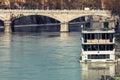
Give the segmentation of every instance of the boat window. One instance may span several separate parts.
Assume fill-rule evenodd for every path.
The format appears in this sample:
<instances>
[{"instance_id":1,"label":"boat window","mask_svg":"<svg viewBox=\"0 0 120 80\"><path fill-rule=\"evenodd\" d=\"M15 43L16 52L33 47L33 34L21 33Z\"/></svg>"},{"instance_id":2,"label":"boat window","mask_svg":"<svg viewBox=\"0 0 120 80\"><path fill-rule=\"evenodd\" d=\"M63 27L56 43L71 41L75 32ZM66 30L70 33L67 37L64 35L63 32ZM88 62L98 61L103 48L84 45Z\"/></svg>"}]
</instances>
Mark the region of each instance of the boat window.
<instances>
[{"instance_id":1,"label":"boat window","mask_svg":"<svg viewBox=\"0 0 120 80\"><path fill-rule=\"evenodd\" d=\"M83 34L84 42L87 42L87 34Z\"/></svg>"},{"instance_id":2,"label":"boat window","mask_svg":"<svg viewBox=\"0 0 120 80\"><path fill-rule=\"evenodd\" d=\"M94 34L91 34L91 38L94 39L95 39Z\"/></svg>"},{"instance_id":3,"label":"boat window","mask_svg":"<svg viewBox=\"0 0 120 80\"><path fill-rule=\"evenodd\" d=\"M105 34L102 34L102 39L105 39Z\"/></svg>"},{"instance_id":4,"label":"boat window","mask_svg":"<svg viewBox=\"0 0 120 80\"><path fill-rule=\"evenodd\" d=\"M105 50L113 50L114 49L114 45L107 45L107 49Z\"/></svg>"},{"instance_id":5,"label":"boat window","mask_svg":"<svg viewBox=\"0 0 120 80\"><path fill-rule=\"evenodd\" d=\"M90 54L92 55L88 55L88 59L109 59L110 57L110 55L108 54Z\"/></svg>"},{"instance_id":6,"label":"boat window","mask_svg":"<svg viewBox=\"0 0 120 80\"><path fill-rule=\"evenodd\" d=\"M104 39L109 39L109 34L106 34L106 38Z\"/></svg>"},{"instance_id":7,"label":"boat window","mask_svg":"<svg viewBox=\"0 0 120 80\"><path fill-rule=\"evenodd\" d=\"M99 50L103 51L104 49L105 51L105 45L99 45Z\"/></svg>"},{"instance_id":8,"label":"boat window","mask_svg":"<svg viewBox=\"0 0 120 80\"><path fill-rule=\"evenodd\" d=\"M82 46L85 52L86 50L87 52L87 45L82 45Z\"/></svg>"},{"instance_id":9,"label":"boat window","mask_svg":"<svg viewBox=\"0 0 120 80\"><path fill-rule=\"evenodd\" d=\"M99 39L102 39L102 34L99 34Z\"/></svg>"},{"instance_id":10,"label":"boat window","mask_svg":"<svg viewBox=\"0 0 120 80\"><path fill-rule=\"evenodd\" d=\"M102 44L104 45L100 44L101 45L94 44L96 45L83 45L83 50L86 51L112 51L115 47L115 46L111 44L112 45L108 45Z\"/></svg>"},{"instance_id":11,"label":"boat window","mask_svg":"<svg viewBox=\"0 0 120 80\"><path fill-rule=\"evenodd\" d=\"M86 34L88 35L88 39L90 39L90 34Z\"/></svg>"},{"instance_id":12,"label":"boat window","mask_svg":"<svg viewBox=\"0 0 120 80\"><path fill-rule=\"evenodd\" d=\"M86 28L90 28L90 22L86 22L85 24Z\"/></svg>"},{"instance_id":13,"label":"boat window","mask_svg":"<svg viewBox=\"0 0 120 80\"><path fill-rule=\"evenodd\" d=\"M114 49L114 45L108 45L110 46L110 50L113 50Z\"/></svg>"},{"instance_id":14,"label":"boat window","mask_svg":"<svg viewBox=\"0 0 120 80\"><path fill-rule=\"evenodd\" d=\"M92 49L90 49L94 51L98 50L98 45L92 45Z\"/></svg>"},{"instance_id":15,"label":"boat window","mask_svg":"<svg viewBox=\"0 0 120 80\"><path fill-rule=\"evenodd\" d=\"M98 39L98 34L94 34L95 39Z\"/></svg>"},{"instance_id":16,"label":"boat window","mask_svg":"<svg viewBox=\"0 0 120 80\"><path fill-rule=\"evenodd\" d=\"M83 34L84 42L87 42L87 38L88 40L91 39L109 39L110 42L113 42L113 38L114 34L112 33L108 34L104 33L100 34L94 34L90 33L92 34Z\"/></svg>"},{"instance_id":17,"label":"boat window","mask_svg":"<svg viewBox=\"0 0 120 80\"><path fill-rule=\"evenodd\" d=\"M111 42L113 42L113 34L109 34L110 43Z\"/></svg>"}]
</instances>

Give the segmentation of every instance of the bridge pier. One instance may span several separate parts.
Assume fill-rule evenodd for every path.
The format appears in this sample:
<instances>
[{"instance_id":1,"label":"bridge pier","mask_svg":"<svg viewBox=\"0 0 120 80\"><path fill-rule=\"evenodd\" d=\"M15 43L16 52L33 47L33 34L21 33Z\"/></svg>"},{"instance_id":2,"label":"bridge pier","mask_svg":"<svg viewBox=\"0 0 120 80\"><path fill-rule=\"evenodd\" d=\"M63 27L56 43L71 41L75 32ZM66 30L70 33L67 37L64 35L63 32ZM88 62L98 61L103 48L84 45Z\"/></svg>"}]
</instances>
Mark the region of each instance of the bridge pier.
<instances>
[{"instance_id":1,"label":"bridge pier","mask_svg":"<svg viewBox=\"0 0 120 80\"><path fill-rule=\"evenodd\" d=\"M10 33L11 31L11 21L9 20L5 20L4 23L4 32L6 33Z\"/></svg>"},{"instance_id":2,"label":"bridge pier","mask_svg":"<svg viewBox=\"0 0 120 80\"><path fill-rule=\"evenodd\" d=\"M68 27L68 23L62 23L60 26L60 32L68 32L69 31Z\"/></svg>"}]
</instances>

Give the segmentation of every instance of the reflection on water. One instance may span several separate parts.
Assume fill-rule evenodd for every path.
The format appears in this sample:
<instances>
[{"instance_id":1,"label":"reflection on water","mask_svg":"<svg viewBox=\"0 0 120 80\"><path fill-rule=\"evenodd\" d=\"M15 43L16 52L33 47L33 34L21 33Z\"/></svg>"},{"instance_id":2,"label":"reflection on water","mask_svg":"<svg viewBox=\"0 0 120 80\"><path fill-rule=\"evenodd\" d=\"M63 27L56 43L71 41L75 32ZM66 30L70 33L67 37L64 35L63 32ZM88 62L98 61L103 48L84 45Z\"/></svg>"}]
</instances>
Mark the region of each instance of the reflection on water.
<instances>
[{"instance_id":1,"label":"reflection on water","mask_svg":"<svg viewBox=\"0 0 120 80\"><path fill-rule=\"evenodd\" d=\"M0 61L9 61L10 59L10 50L9 49L11 44L11 34L7 33L9 34L6 33L1 35L0 36L1 37L3 38L0 38L0 52L1 50L0 54L1 56L0 57ZM5 56L3 56L4 53ZM8 50L6 50L7 48Z\"/></svg>"},{"instance_id":2,"label":"reflection on water","mask_svg":"<svg viewBox=\"0 0 120 80\"><path fill-rule=\"evenodd\" d=\"M63 39L69 37L70 34L68 33L60 33L61 40L63 37Z\"/></svg>"},{"instance_id":3,"label":"reflection on water","mask_svg":"<svg viewBox=\"0 0 120 80\"><path fill-rule=\"evenodd\" d=\"M65 35L57 32L53 33L46 32L46 33L23 33L14 33L10 35L2 34L0 36L0 72L1 72L0 76L0 80L75 80L80 80L80 72L79 64L77 61L79 58L80 51L79 46L79 33L69 33L71 34L63 38L61 38L61 35Z\"/></svg>"},{"instance_id":4,"label":"reflection on water","mask_svg":"<svg viewBox=\"0 0 120 80\"><path fill-rule=\"evenodd\" d=\"M114 75L119 74L120 70L119 72L120 65L112 64L82 64L77 61L79 61L80 49L80 33L57 33L59 32L51 33L48 32L44 33L25 33L5 34L0 33L0 70L1 74L0 75L0 80L98 80L98 77L99 79L101 75Z\"/></svg>"},{"instance_id":5,"label":"reflection on water","mask_svg":"<svg viewBox=\"0 0 120 80\"><path fill-rule=\"evenodd\" d=\"M3 33L0 35L1 39L0 37L0 43L4 45L3 47L9 47L11 42L11 34L7 33ZM1 47L2 47L2 46L1 45Z\"/></svg>"},{"instance_id":6,"label":"reflection on water","mask_svg":"<svg viewBox=\"0 0 120 80\"><path fill-rule=\"evenodd\" d=\"M115 72L120 72L120 70L117 68L120 67L120 65L116 63L83 63L79 65L83 66L82 67L82 73L81 77L82 75L82 80L99 80L101 77L101 75L115 76L118 74Z\"/></svg>"}]
</instances>

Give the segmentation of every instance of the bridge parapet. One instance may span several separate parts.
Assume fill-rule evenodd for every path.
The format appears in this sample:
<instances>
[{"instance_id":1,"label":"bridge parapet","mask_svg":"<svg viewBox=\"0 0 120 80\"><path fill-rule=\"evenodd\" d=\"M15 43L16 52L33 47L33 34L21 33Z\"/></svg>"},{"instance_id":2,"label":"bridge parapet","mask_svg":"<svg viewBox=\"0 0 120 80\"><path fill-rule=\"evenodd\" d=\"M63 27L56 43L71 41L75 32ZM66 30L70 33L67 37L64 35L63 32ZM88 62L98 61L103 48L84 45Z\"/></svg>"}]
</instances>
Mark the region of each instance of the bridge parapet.
<instances>
[{"instance_id":1,"label":"bridge parapet","mask_svg":"<svg viewBox=\"0 0 120 80\"><path fill-rule=\"evenodd\" d=\"M20 9L11 10L7 9L9 10L5 10L1 9L0 12L1 16L4 18L6 18L5 15L9 16L9 15L13 14L11 15L17 16L21 14L25 16L32 15L42 15L57 19L57 20L62 21L64 21L60 18L62 17L63 19L65 15L66 16L67 14L68 18L67 16L68 19L67 20L69 21L78 17L89 15L98 15L111 17L111 12L107 10L36 10L38 9L34 10L18 10Z\"/></svg>"}]
</instances>

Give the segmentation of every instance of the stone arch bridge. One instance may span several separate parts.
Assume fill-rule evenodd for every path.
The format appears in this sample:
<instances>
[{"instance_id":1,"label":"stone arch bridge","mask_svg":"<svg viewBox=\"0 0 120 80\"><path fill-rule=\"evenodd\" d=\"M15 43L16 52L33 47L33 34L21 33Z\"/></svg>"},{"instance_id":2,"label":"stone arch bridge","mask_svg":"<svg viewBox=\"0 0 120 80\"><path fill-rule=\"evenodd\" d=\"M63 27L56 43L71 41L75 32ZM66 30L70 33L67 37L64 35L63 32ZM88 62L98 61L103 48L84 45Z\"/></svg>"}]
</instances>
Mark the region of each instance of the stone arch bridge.
<instances>
[{"instance_id":1,"label":"stone arch bridge","mask_svg":"<svg viewBox=\"0 0 120 80\"><path fill-rule=\"evenodd\" d=\"M111 17L111 12L107 10L36 10L38 9L34 10L15 10L17 9L13 10L9 10L10 9L6 10L0 10L0 20L4 21L4 26L5 30L3 31L7 32L11 32L11 27L12 19L14 19L26 16L33 15L38 15L50 17L59 21L60 21L61 25L60 23L61 27L60 25L60 31L68 31L68 22L72 20L83 16L92 15L97 15L102 16Z\"/></svg>"}]
</instances>

